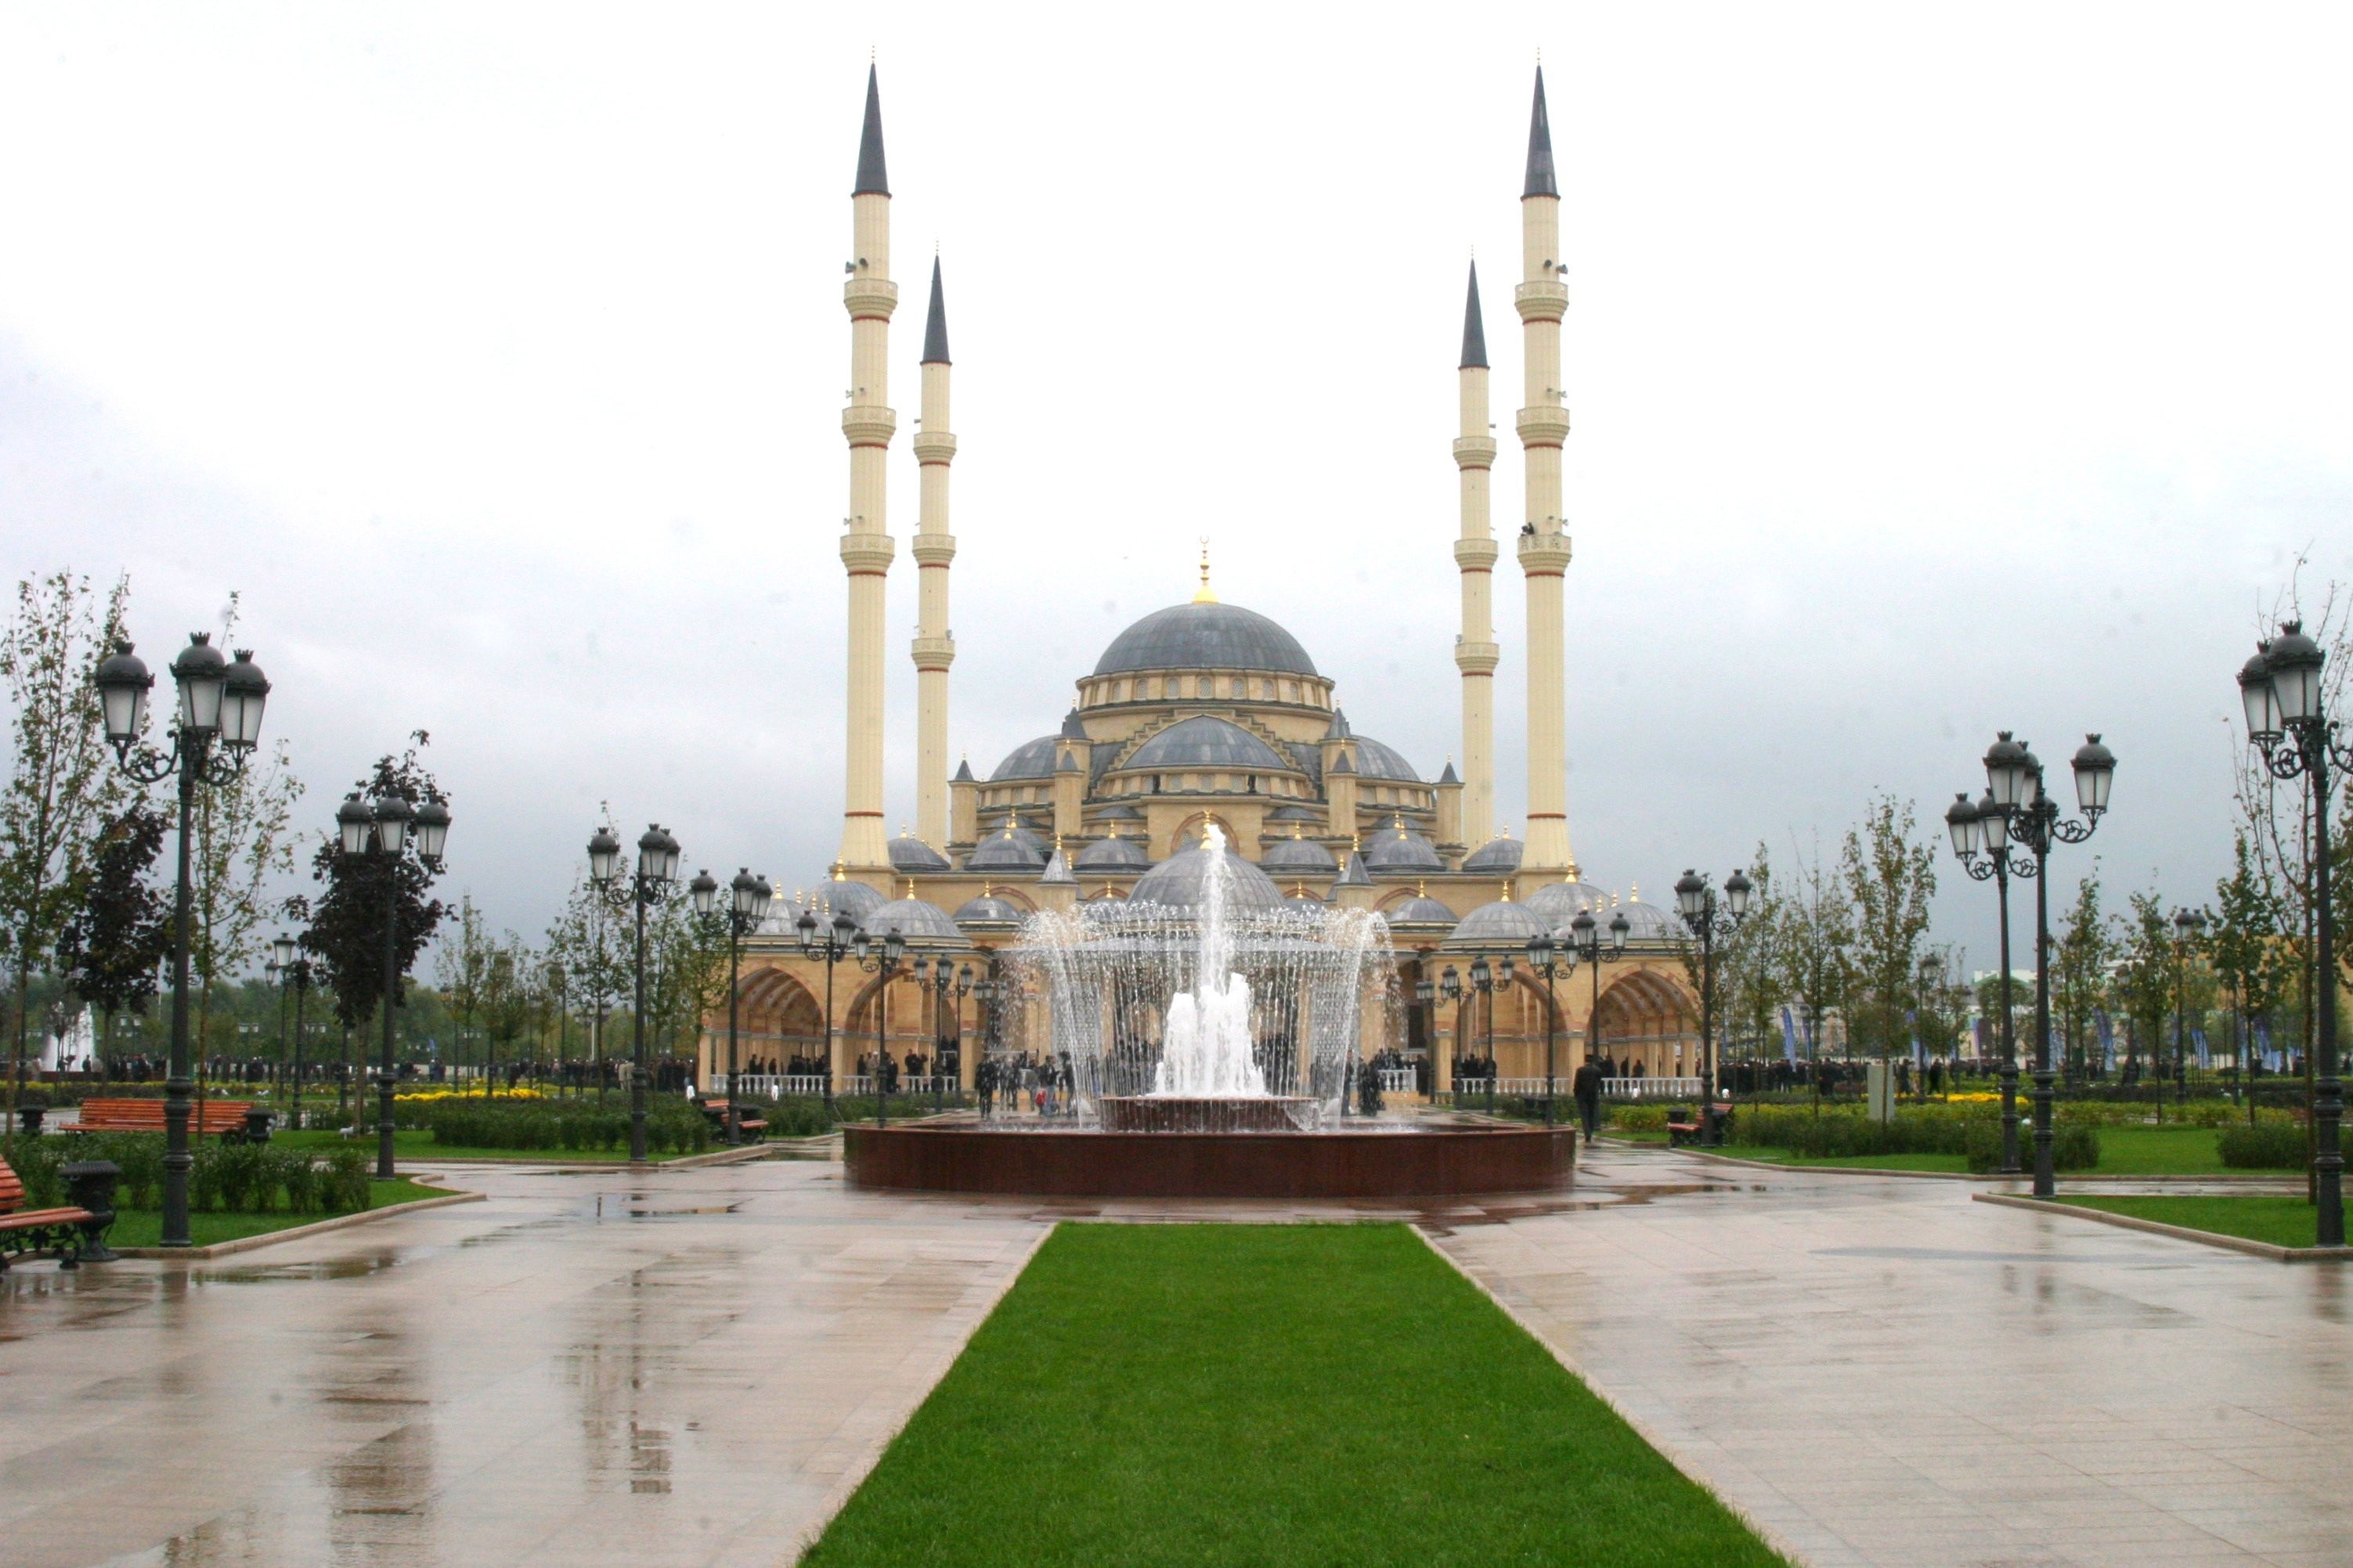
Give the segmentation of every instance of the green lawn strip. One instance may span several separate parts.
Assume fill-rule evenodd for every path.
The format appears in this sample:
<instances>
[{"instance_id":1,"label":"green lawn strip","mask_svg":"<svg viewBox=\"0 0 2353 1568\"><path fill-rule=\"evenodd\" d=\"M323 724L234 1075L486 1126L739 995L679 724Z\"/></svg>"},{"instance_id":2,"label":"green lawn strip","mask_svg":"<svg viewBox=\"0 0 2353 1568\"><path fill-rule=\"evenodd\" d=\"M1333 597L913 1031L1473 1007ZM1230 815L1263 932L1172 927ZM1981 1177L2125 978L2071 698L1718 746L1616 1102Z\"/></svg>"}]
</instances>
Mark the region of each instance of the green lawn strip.
<instances>
[{"instance_id":1,"label":"green lawn strip","mask_svg":"<svg viewBox=\"0 0 2353 1568\"><path fill-rule=\"evenodd\" d=\"M1800 1166L1839 1167L1926 1172L1965 1172L1966 1158L1958 1154L1926 1153L1896 1153L1820 1157L1794 1155L1783 1149L1728 1144L1716 1152L1736 1158Z\"/></svg>"},{"instance_id":2,"label":"green lawn strip","mask_svg":"<svg viewBox=\"0 0 2353 1568\"><path fill-rule=\"evenodd\" d=\"M322 1213L290 1213L279 1211L260 1213L197 1212L189 1216L193 1245L202 1247L321 1222L337 1216ZM106 1238L111 1247L152 1247L161 1245L161 1213L157 1210L121 1209ZM448 1189L422 1185L406 1178L372 1182L369 1208L373 1209L448 1194Z\"/></svg>"},{"instance_id":3,"label":"green lawn strip","mask_svg":"<svg viewBox=\"0 0 2353 1568\"><path fill-rule=\"evenodd\" d=\"M2244 1195L2153 1196L2062 1196L2059 1202L2162 1224L2218 1233L2289 1247L2308 1247L2316 1244L2316 1211L2303 1196L2250 1194Z\"/></svg>"},{"instance_id":4,"label":"green lawn strip","mask_svg":"<svg viewBox=\"0 0 2353 1568\"><path fill-rule=\"evenodd\" d=\"M810 1568L923 1564L1002 1565L1454 1564L1767 1564L1783 1563L1708 1493L1676 1471L1535 1342L1404 1227L1392 1226L1075 1226L1055 1233L803 1563Z\"/></svg>"},{"instance_id":5,"label":"green lawn strip","mask_svg":"<svg viewBox=\"0 0 2353 1568\"><path fill-rule=\"evenodd\" d=\"M2211 1128L2111 1125L2098 1129L2102 1155L2096 1171L2108 1174L2263 1174L2268 1173L2223 1166L2218 1152L2219 1130ZM2293 1174L2297 1173L2279 1172L2267 1173Z\"/></svg>"},{"instance_id":6,"label":"green lawn strip","mask_svg":"<svg viewBox=\"0 0 2353 1568\"><path fill-rule=\"evenodd\" d=\"M427 1161L437 1155L468 1158L494 1158L554 1163L627 1163L628 1150L592 1150L476 1148L438 1142L430 1131L401 1129L395 1133L396 1155L403 1161ZM285 1142L297 1147L333 1147L350 1145L373 1151L377 1145L373 1132L345 1139L339 1130L310 1130L272 1133L272 1142ZM656 1152L656 1161L676 1157L669 1152Z\"/></svg>"}]
</instances>

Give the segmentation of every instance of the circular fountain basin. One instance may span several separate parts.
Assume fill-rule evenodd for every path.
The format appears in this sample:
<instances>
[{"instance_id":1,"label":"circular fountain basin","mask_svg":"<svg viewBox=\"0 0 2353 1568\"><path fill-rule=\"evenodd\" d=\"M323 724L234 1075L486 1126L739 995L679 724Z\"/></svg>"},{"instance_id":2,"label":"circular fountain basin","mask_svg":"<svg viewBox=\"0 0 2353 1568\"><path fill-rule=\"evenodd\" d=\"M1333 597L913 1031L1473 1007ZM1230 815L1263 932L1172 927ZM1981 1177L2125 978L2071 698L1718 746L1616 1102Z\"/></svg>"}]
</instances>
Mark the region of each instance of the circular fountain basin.
<instances>
[{"instance_id":1,"label":"circular fountain basin","mask_svg":"<svg viewBox=\"0 0 2353 1568\"><path fill-rule=\"evenodd\" d=\"M1099 1101L1102 1130L1115 1132L1204 1133L1212 1132L1264 1133L1313 1130L1318 1120L1322 1102L1306 1096L1264 1096L1247 1098L1217 1098L1154 1095L1146 1096L1105 1096Z\"/></svg>"},{"instance_id":2,"label":"circular fountain basin","mask_svg":"<svg viewBox=\"0 0 2353 1568\"><path fill-rule=\"evenodd\" d=\"M1072 1197L1406 1199L1563 1189L1573 1180L1576 1136L1574 1129L1476 1124L1401 1127L1377 1131L1198 1132L1014 1130L951 1123L918 1123L886 1127L850 1125L844 1130L849 1184L859 1188Z\"/></svg>"}]
</instances>

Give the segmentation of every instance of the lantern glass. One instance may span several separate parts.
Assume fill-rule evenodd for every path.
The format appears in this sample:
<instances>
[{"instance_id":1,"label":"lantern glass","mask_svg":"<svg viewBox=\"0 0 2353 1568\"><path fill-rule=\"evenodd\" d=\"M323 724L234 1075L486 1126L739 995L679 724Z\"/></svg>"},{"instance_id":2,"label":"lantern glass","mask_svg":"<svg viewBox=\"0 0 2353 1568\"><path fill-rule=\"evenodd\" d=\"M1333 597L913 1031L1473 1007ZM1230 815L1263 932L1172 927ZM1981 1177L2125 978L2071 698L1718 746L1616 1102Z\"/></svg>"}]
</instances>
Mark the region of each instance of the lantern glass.
<instances>
[{"instance_id":1,"label":"lantern glass","mask_svg":"<svg viewBox=\"0 0 2353 1568\"><path fill-rule=\"evenodd\" d=\"M1954 803L1945 814L1953 851L1957 857L1966 859L1978 852L1981 840L1978 826L1976 807L1965 792L1957 793Z\"/></svg>"},{"instance_id":2,"label":"lantern glass","mask_svg":"<svg viewBox=\"0 0 2353 1568\"><path fill-rule=\"evenodd\" d=\"M1726 901L1730 915L1736 921L1746 917L1755 885L1743 869L1736 869L1725 884Z\"/></svg>"},{"instance_id":3,"label":"lantern glass","mask_svg":"<svg viewBox=\"0 0 2353 1568\"><path fill-rule=\"evenodd\" d=\"M695 913L702 917L708 917L716 912L718 883L705 869L698 872L689 884L691 901Z\"/></svg>"},{"instance_id":4,"label":"lantern glass","mask_svg":"<svg viewBox=\"0 0 2353 1568\"><path fill-rule=\"evenodd\" d=\"M373 818L365 805L356 794L347 796L336 813L343 854L355 856L365 853L371 834Z\"/></svg>"},{"instance_id":5,"label":"lantern glass","mask_svg":"<svg viewBox=\"0 0 2353 1568\"><path fill-rule=\"evenodd\" d=\"M2080 808L2087 816L2096 816L2107 810L2109 792L2116 766L2115 755L2102 743L2099 734L2087 734L2085 743L2075 754L2071 763Z\"/></svg>"},{"instance_id":6,"label":"lantern glass","mask_svg":"<svg viewBox=\"0 0 2353 1568\"><path fill-rule=\"evenodd\" d=\"M252 659L250 649L238 649L225 674L222 732L225 744L244 751L259 743L264 709L271 685Z\"/></svg>"},{"instance_id":7,"label":"lantern glass","mask_svg":"<svg viewBox=\"0 0 2353 1568\"><path fill-rule=\"evenodd\" d=\"M2321 678L2326 658L2318 645L2301 631L2300 623L2288 622L2271 645L2268 660L2278 718L2284 727L2314 720L2321 708Z\"/></svg>"},{"instance_id":8,"label":"lantern glass","mask_svg":"<svg viewBox=\"0 0 2353 1568\"><path fill-rule=\"evenodd\" d=\"M131 641L117 641L114 652L100 665L92 679L100 692L103 721L109 742L119 748L128 747L144 731L147 699L153 685L153 676L135 654Z\"/></svg>"},{"instance_id":9,"label":"lantern glass","mask_svg":"<svg viewBox=\"0 0 2353 1568\"><path fill-rule=\"evenodd\" d=\"M218 650L210 646L208 634L192 634L190 644L173 663L172 670L178 691L179 721L184 730L195 735L211 735L219 730L227 666Z\"/></svg>"},{"instance_id":10,"label":"lantern glass","mask_svg":"<svg viewBox=\"0 0 2353 1568\"><path fill-rule=\"evenodd\" d=\"M281 935L273 940L272 950L275 963L282 969L290 967L295 958L297 944L294 939L287 935Z\"/></svg>"},{"instance_id":11,"label":"lantern glass","mask_svg":"<svg viewBox=\"0 0 2353 1568\"><path fill-rule=\"evenodd\" d=\"M814 949L817 935L818 922L813 911L804 909L794 923L800 942L805 952Z\"/></svg>"},{"instance_id":12,"label":"lantern glass","mask_svg":"<svg viewBox=\"0 0 2353 1568\"><path fill-rule=\"evenodd\" d=\"M1622 952L1627 943L1630 929L1630 921L1621 910L1614 915L1609 926L1613 952Z\"/></svg>"},{"instance_id":13,"label":"lantern glass","mask_svg":"<svg viewBox=\"0 0 2353 1568\"><path fill-rule=\"evenodd\" d=\"M592 880L599 886L608 885L617 874L620 846L617 837L608 830L600 828L592 837L587 847Z\"/></svg>"},{"instance_id":14,"label":"lantern glass","mask_svg":"<svg viewBox=\"0 0 2353 1568\"><path fill-rule=\"evenodd\" d=\"M2009 835L2009 816L1996 802L1991 787L1980 800L1978 822L1979 846L1989 855L2003 854Z\"/></svg>"},{"instance_id":15,"label":"lantern glass","mask_svg":"<svg viewBox=\"0 0 2353 1568\"><path fill-rule=\"evenodd\" d=\"M2006 811L2030 802L2021 801L2021 792L2026 788L2027 781L2023 760L2027 754L2025 748L2014 740L2011 731L2002 731L1984 759L1989 788L1996 805Z\"/></svg>"},{"instance_id":16,"label":"lantern glass","mask_svg":"<svg viewBox=\"0 0 2353 1568\"><path fill-rule=\"evenodd\" d=\"M416 812L415 827L418 854L426 861L438 864L442 857L451 819L446 804L438 800L428 800Z\"/></svg>"},{"instance_id":17,"label":"lantern glass","mask_svg":"<svg viewBox=\"0 0 2353 1568\"><path fill-rule=\"evenodd\" d=\"M900 963L905 952L905 941L899 929L894 925L885 933L884 947L886 959L893 966Z\"/></svg>"},{"instance_id":18,"label":"lantern glass","mask_svg":"<svg viewBox=\"0 0 2353 1568\"><path fill-rule=\"evenodd\" d=\"M397 855L406 848L410 826L415 816L415 810L406 800L397 795L386 795L377 801L375 809L375 839L377 850L388 855Z\"/></svg>"},{"instance_id":19,"label":"lantern glass","mask_svg":"<svg viewBox=\"0 0 2353 1568\"><path fill-rule=\"evenodd\" d=\"M739 868L737 875L730 883L731 905L733 914L745 919L756 919L754 905L758 901L759 883L745 868Z\"/></svg>"},{"instance_id":20,"label":"lantern glass","mask_svg":"<svg viewBox=\"0 0 2353 1568\"><path fill-rule=\"evenodd\" d=\"M1687 923L1696 926L1704 917L1706 910L1706 884L1694 870L1688 869L1674 886L1679 912Z\"/></svg>"}]
</instances>

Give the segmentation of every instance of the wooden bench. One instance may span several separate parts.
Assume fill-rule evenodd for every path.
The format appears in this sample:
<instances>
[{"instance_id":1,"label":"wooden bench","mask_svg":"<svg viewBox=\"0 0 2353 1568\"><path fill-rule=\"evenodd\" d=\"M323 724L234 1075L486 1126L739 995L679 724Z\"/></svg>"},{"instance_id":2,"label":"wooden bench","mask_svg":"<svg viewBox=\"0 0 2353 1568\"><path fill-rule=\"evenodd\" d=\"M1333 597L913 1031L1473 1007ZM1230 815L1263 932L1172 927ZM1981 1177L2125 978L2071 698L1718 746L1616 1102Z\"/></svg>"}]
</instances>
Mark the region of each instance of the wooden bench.
<instances>
[{"instance_id":1,"label":"wooden bench","mask_svg":"<svg viewBox=\"0 0 2353 1568\"><path fill-rule=\"evenodd\" d=\"M1681 1147L1702 1142L1704 1134L1706 1118L1701 1110L1678 1107L1670 1110L1667 1124L1671 1147ZM1730 1133L1734 1108L1730 1103L1716 1102L1712 1108L1721 1141Z\"/></svg>"},{"instance_id":2,"label":"wooden bench","mask_svg":"<svg viewBox=\"0 0 2353 1568\"><path fill-rule=\"evenodd\" d=\"M700 1102L703 1110L712 1121L723 1136L729 1100L723 1099L707 1099ZM746 1115L739 1121L739 1130L745 1138L752 1141L763 1141L767 1125L764 1119L754 1115Z\"/></svg>"},{"instance_id":3,"label":"wooden bench","mask_svg":"<svg viewBox=\"0 0 2353 1568\"><path fill-rule=\"evenodd\" d=\"M164 1101L157 1099L100 1098L82 1101L79 1125L83 1131L160 1132L165 1131ZM256 1108L254 1101L199 1100L192 1101L188 1126L192 1136L214 1134L242 1142L248 1134L248 1117Z\"/></svg>"},{"instance_id":4,"label":"wooden bench","mask_svg":"<svg viewBox=\"0 0 2353 1568\"><path fill-rule=\"evenodd\" d=\"M0 1271L5 1271L13 1256L55 1255L63 1269L77 1269L85 1255L100 1261L111 1257L103 1247L103 1232L114 1218L111 1211L102 1216L79 1205L29 1211L22 1208L26 1196L25 1184L5 1160L0 1160Z\"/></svg>"}]
</instances>

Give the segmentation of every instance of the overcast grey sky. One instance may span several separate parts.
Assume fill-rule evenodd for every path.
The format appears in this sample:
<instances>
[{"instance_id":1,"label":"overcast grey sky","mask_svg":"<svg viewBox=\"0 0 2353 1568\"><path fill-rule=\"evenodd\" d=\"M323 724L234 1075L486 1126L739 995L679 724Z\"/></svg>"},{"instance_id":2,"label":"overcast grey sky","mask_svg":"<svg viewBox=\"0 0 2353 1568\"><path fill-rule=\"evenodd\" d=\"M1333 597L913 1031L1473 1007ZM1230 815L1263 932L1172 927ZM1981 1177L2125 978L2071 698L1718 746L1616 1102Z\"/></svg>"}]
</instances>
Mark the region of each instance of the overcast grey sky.
<instances>
[{"instance_id":1,"label":"overcast grey sky","mask_svg":"<svg viewBox=\"0 0 2353 1568\"><path fill-rule=\"evenodd\" d=\"M923 275L940 247L955 353L954 745L981 768L1056 721L1105 641L1135 616L1185 597L1204 533L1223 597L1273 616L1303 639L1357 724L1433 772L1457 750L1454 374L1465 258L1482 256L1500 431L1496 531L1518 521L1516 212L1532 60L1544 50L1568 267L1571 835L1590 877L1657 898L1686 863L1728 871L1757 840L1831 839L1883 787L1937 813L2000 726L2060 756L2097 728L2123 759L2099 850L2111 880L2201 897L2226 858L2232 673L2299 551L2318 575L2353 576L2353 306L2348 300L2349 13L2340 6L2021 6L889 7L858 26L815 6L10 6L0 32L0 530L7 570L128 571L142 647L163 657L237 588L320 826L348 778L420 726L456 807L449 879L501 923L536 931L570 879L598 803L674 827L692 866L754 866L790 887L818 876L839 836L848 201L869 48L880 58L902 310L892 337L893 401L913 429ZM891 584L891 827L912 818L913 569L903 547ZM1498 573L1503 806L1521 803L1521 584ZM1990 893L1947 874L1939 932L1989 960ZM916 471L903 435L892 452L892 530L913 531Z\"/></svg>"}]
</instances>

